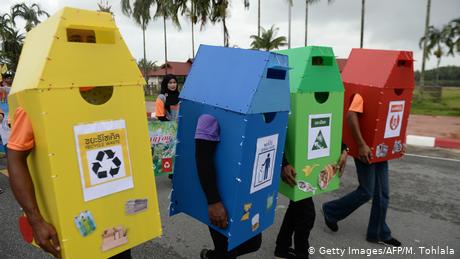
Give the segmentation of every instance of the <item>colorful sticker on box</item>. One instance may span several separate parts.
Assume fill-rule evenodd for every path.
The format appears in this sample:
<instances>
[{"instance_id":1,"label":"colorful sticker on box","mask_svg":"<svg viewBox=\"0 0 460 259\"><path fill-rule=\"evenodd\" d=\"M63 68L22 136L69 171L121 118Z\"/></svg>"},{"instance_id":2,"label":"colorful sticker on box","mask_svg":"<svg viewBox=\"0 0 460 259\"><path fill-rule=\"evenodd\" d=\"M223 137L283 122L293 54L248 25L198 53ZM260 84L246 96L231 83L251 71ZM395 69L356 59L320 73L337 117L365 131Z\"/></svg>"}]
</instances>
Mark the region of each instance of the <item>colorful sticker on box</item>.
<instances>
[{"instance_id":1,"label":"colorful sticker on box","mask_svg":"<svg viewBox=\"0 0 460 259\"><path fill-rule=\"evenodd\" d=\"M248 204L244 204L243 211L243 215L240 220L243 221L245 221L249 219L250 214L250 210L252 207L252 203L246 203Z\"/></svg>"},{"instance_id":2,"label":"colorful sticker on box","mask_svg":"<svg viewBox=\"0 0 460 259\"><path fill-rule=\"evenodd\" d=\"M127 229L125 229L121 226L117 226L117 227L110 228L105 230L104 231L102 235L102 242L101 249L102 251L106 251L122 245L127 243L128 242Z\"/></svg>"},{"instance_id":3,"label":"colorful sticker on box","mask_svg":"<svg viewBox=\"0 0 460 259\"><path fill-rule=\"evenodd\" d=\"M74 223L80 234L84 237L88 236L91 233L95 231L96 227L96 225L94 219L90 211L83 211L85 212L81 212L78 216L74 217Z\"/></svg>"},{"instance_id":4,"label":"colorful sticker on box","mask_svg":"<svg viewBox=\"0 0 460 259\"><path fill-rule=\"evenodd\" d=\"M299 180L298 182L297 180L297 185L299 189L300 190L304 192L312 192L314 195L316 191L316 188L311 185L310 183L303 181Z\"/></svg>"},{"instance_id":5,"label":"colorful sticker on box","mask_svg":"<svg viewBox=\"0 0 460 259\"><path fill-rule=\"evenodd\" d=\"M251 220L252 230L253 232L257 230L259 228L260 222L259 224L260 217L258 213L254 215Z\"/></svg>"},{"instance_id":6,"label":"colorful sticker on box","mask_svg":"<svg viewBox=\"0 0 460 259\"><path fill-rule=\"evenodd\" d=\"M134 214L142 211L147 210L148 203L148 199L135 199L131 200L128 200L125 205L125 210L126 214Z\"/></svg>"},{"instance_id":7,"label":"colorful sticker on box","mask_svg":"<svg viewBox=\"0 0 460 259\"><path fill-rule=\"evenodd\" d=\"M74 130L82 187L83 191L84 201L88 201L102 197L134 187L129 152L126 125L125 120L110 121L98 122L74 126Z\"/></svg>"},{"instance_id":8,"label":"colorful sticker on box","mask_svg":"<svg viewBox=\"0 0 460 259\"><path fill-rule=\"evenodd\" d=\"M319 166L319 164L316 164L312 165L306 165L302 170L304 173L305 177L309 177L313 171L315 167Z\"/></svg>"},{"instance_id":9,"label":"colorful sticker on box","mask_svg":"<svg viewBox=\"0 0 460 259\"><path fill-rule=\"evenodd\" d=\"M400 134L402 123L404 112L405 101L401 101L392 101L389 103L389 107L387 117L384 138L389 138L396 137L400 136Z\"/></svg>"},{"instance_id":10,"label":"colorful sticker on box","mask_svg":"<svg viewBox=\"0 0 460 259\"><path fill-rule=\"evenodd\" d=\"M394 155L394 153L398 153L402 151L403 147L403 145L401 141L402 140L398 140L394 142L394 144L392 152Z\"/></svg>"},{"instance_id":11,"label":"colorful sticker on box","mask_svg":"<svg viewBox=\"0 0 460 259\"><path fill-rule=\"evenodd\" d=\"M254 162L250 193L256 192L271 185L273 180L274 165L276 158L276 153L278 141L278 133L273 135L264 137L257 139L256 152Z\"/></svg>"},{"instance_id":12,"label":"colorful sticker on box","mask_svg":"<svg viewBox=\"0 0 460 259\"><path fill-rule=\"evenodd\" d=\"M271 209L273 207L274 195L275 194L272 194L268 196L267 199L266 209Z\"/></svg>"},{"instance_id":13,"label":"colorful sticker on box","mask_svg":"<svg viewBox=\"0 0 460 259\"><path fill-rule=\"evenodd\" d=\"M327 189L334 176L336 175L336 171L335 166L331 165L326 165L323 170L322 170L318 176L318 184L321 190L323 190Z\"/></svg>"},{"instance_id":14,"label":"colorful sticker on box","mask_svg":"<svg viewBox=\"0 0 460 259\"><path fill-rule=\"evenodd\" d=\"M381 144L379 144L376 148L376 157L379 158L386 157L388 152L389 147L383 143Z\"/></svg>"},{"instance_id":15,"label":"colorful sticker on box","mask_svg":"<svg viewBox=\"0 0 460 259\"><path fill-rule=\"evenodd\" d=\"M321 114L309 115L308 132L308 146L307 158L308 160L317 158L326 157L330 155L331 132L332 114Z\"/></svg>"}]
</instances>

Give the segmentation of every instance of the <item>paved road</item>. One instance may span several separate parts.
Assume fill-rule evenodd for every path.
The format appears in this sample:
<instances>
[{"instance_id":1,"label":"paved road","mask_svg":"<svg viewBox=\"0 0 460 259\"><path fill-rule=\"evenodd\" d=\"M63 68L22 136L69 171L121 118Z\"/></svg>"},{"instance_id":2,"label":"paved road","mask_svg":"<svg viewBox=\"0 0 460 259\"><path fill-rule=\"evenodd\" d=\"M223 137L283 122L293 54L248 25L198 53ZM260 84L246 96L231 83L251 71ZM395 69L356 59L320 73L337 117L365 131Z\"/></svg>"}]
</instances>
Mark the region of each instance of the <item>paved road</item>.
<instances>
[{"instance_id":1,"label":"paved road","mask_svg":"<svg viewBox=\"0 0 460 259\"><path fill-rule=\"evenodd\" d=\"M378 255L371 258L460 258L460 152L444 150L409 147L409 155L403 159L390 162L390 208L388 212L388 223L394 235L407 246L412 248L413 255ZM210 248L212 243L206 227L185 215L179 215L172 218L167 217L168 197L171 185L169 179L160 176L157 183L164 233L163 237L146 243L132 250L134 258L199 258L199 251L203 248ZM357 181L353 161L349 159L340 190L315 198L317 217L311 236L311 243L317 252L310 258L340 258L339 255L318 254L324 248L336 248L347 249L348 247L364 249L383 248L383 246L372 244L365 241L366 228L369 217L370 203L364 205L349 217L339 224L340 231L334 234L326 229L319 207L324 202L339 197L357 187ZM0 219L0 258L50 258L37 249L24 244L18 232L16 220L20 212L9 190L6 177L0 174L0 187L5 188L5 193L0 195ZM275 224L264 233L262 247L258 252L241 258L273 258L275 239L288 202L284 197L279 197ZM430 247L434 246L443 248L447 246L455 251L455 256L420 255L420 246ZM342 258L370 258L364 255L360 256L346 254L347 250ZM423 156L436 156L440 159L428 158Z\"/></svg>"}]
</instances>

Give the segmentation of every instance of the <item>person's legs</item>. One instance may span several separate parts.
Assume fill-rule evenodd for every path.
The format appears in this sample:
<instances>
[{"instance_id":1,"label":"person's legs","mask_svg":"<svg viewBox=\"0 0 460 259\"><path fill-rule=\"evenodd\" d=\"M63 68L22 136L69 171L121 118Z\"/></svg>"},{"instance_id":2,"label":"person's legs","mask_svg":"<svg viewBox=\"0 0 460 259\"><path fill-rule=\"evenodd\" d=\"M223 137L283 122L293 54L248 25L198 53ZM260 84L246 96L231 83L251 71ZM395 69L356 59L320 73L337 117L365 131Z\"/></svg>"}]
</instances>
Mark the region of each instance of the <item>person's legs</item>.
<instances>
[{"instance_id":1,"label":"person's legs","mask_svg":"<svg viewBox=\"0 0 460 259\"><path fill-rule=\"evenodd\" d=\"M315 210L313 199L311 197L297 202L297 206L296 210L297 212L294 216L294 245L296 257L300 259L307 258L309 257L308 248L309 250L309 236L312 229L313 228L316 215Z\"/></svg>"},{"instance_id":2,"label":"person's legs","mask_svg":"<svg viewBox=\"0 0 460 259\"><path fill-rule=\"evenodd\" d=\"M391 232L389 228L386 223L386 215L389 202L389 195L388 172L388 161L375 164L376 171L376 175L375 188L371 211L367 233L367 239L371 241L389 240L391 237Z\"/></svg>"},{"instance_id":3,"label":"person's legs","mask_svg":"<svg viewBox=\"0 0 460 259\"><path fill-rule=\"evenodd\" d=\"M129 259L133 258L131 256L131 249L129 249L127 250L122 252L116 255L109 258L110 259Z\"/></svg>"},{"instance_id":4,"label":"person's legs","mask_svg":"<svg viewBox=\"0 0 460 259\"><path fill-rule=\"evenodd\" d=\"M288 257L290 252L289 250L292 244L292 236L294 233L294 241L295 253L301 258L308 257L308 252L309 244L308 240L310 232L313 227L316 215L312 197L295 202L290 200L289 206L285 214L276 242L275 256L281 256Z\"/></svg>"},{"instance_id":5,"label":"person's legs","mask_svg":"<svg viewBox=\"0 0 460 259\"><path fill-rule=\"evenodd\" d=\"M334 223L344 219L354 211L362 205L371 199L374 192L375 178L375 168L373 164L366 164L355 158L354 160L355 162L356 168L359 184L358 188L354 191L350 193L339 199L328 202L323 204L323 208L324 216L326 220Z\"/></svg>"},{"instance_id":6,"label":"person's legs","mask_svg":"<svg viewBox=\"0 0 460 259\"><path fill-rule=\"evenodd\" d=\"M294 221L296 212L295 210L296 206L294 206L294 204L296 202L290 201L289 205L287 209L281 226L276 240L276 244L275 253L282 254L287 254L290 247L291 247L292 243L292 236L294 232Z\"/></svg>"},{"instance_id":7,"label":"person's legs","mask_svg":"<svg viewBox=\"0 0 460 259\"><path fill-rule=\"evenodd\" d=\"M235 248L230 251L227 251L228 245L228 241L227 237L210 227L209 228L210 233L214 244L214 250L210 250L206 253L207 258L218 259L232 259L245 254L257 251L260 248L262 240L262 234L257 235Z\"/></svg>"},{"instance_id":8,"label":"person's legs","mask_svg":"<svg viewBox=\"0 0 460 259\"><path fill-rule=\"evenodd\" d=\"M257 251L260 247L262 242L262 235L261 233L257 235L248 240L229 252L231 254L236 257Z\"/></svg>"}]
</instances>

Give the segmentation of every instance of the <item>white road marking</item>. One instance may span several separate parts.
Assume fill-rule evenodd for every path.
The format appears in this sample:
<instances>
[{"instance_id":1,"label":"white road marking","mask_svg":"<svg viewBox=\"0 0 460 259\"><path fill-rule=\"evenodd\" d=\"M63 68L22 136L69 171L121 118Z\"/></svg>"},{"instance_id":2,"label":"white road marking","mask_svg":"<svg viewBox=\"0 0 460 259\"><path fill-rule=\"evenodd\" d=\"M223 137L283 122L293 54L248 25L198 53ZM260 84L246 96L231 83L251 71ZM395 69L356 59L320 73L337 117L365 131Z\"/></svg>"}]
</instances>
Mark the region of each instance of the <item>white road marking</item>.
<instances>
[{"instance_id":1,"label":"white road marking","mask_svg":"<svg viewBox=\"0 0 460 259\"><path fill-rule=\"evenodd\" d=\"M432 159L437 160L449 161L456 162L460 162L460 160L458 159L444 158L440 157L436 157L420 155L412 154L407 154L406 152L405 156L409 156L416 157Z\"/></svg>"}]
</instances>

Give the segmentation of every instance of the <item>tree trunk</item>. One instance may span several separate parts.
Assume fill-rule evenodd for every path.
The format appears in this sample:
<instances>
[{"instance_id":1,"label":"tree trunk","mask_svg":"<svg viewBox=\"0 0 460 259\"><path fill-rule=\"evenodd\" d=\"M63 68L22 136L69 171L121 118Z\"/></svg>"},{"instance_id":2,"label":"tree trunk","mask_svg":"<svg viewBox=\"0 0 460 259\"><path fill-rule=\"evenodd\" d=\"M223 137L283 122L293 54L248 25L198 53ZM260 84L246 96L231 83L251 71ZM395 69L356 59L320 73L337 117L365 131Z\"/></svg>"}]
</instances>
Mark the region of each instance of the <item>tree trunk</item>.
<instances>
[{"instance_id":1,"label":"tree trunk","mask_svg":"<svg viewBox=\"0 0 460 259\"><path fill-rule=\"evenodd\" d=\"M361 17L361 24L360 41L360 48L363 48L363 41L364 25L365 8L365 0L362 0L362 4Z\"/></svg>"},{"instance_id":2,"label":"tree trunk","mask_svg":"<svg viewBox=\"0 0 460 259\"><path fill-rule=\"evenodd\" d=\"M225 17L224 16L222 20L224 35L224 47L229 47L229 40L227 32L226 21Z\"/></svg>"},{"instance_id":3,"label":"tree trunk","mask_svg":"<svg viewBox=\"0 0 460 259\"><path fill-rule=\"evenodd\" d=\"M305 40L304 45L307 46L307 42L308 26L308 9L309 5L308 0L306 0L305 18Z\"/></svg>"},{"instance_id":4,"label":"tree trunk","mask_svg":"<svg viewBox=\"0 0 460 259\"><path fill-rule=\"evenodd\" d=\"M260 0L258 0L258 27L257 31L258 32L257 34L259 38L260 36L260 18L261 20L260 11L261 8L260 4Z\"/></svg>"},{"instance_id":5,"label":"tree trunk","mask_svg":"<svg viewBox=\"0 0 460 259\"><path fill-rule=\"evenodd\" d=\"M436 86L440 87L439 86L439 69L441 58L442 57L438 57L437 61L436 76Z\"/></svg>"},{"instance_id":6,"label":"tree trunk","mask_svg":"<svg viewBox=\"0 0 460 259\"><path fill-rule=\"evenodd\" d=\"M144 78L147 84L148 84L148 79L147 68L145 64L146 62L146 46L145 33L146 27L145 29L145 25L144 21L142 26L143 36L143 52L144 64L143 66Z\"/></svg>"},{"instance_id":7,"label":"tree trunk","mask_svg":"<svg viewBox=\"0 0 460 259\"><path fill-rule=\"evenodd\" d=\"M290 3L288 3L289 6L288 11L289 9L288 17L289 15L288 28L288 49L292 48L291 47L291 14L292 16L291 11L292 7Z\"/></svg>"},{"instance_id":8,"label":"tree trunk","mask_svg":"<svg viewBox=\"0 0 460 259\"><path fill-rule=\"evenodd\" d=\"M194 60L195 55L194 40L194 18L193 20L194 16L194 4L192 1L191 6L191 12L192 16L191 21L192 21L191 25L192 39L192 57Z\"/></svg>"},{"instance_id":9,"label":"tree trunk","mask_svg":"<svg viewBox=\"0 0 460 259\"><path fill-rule=\"evenodd\" d=\"M427 54L426 48L427 42L427 37L428 33L429 25L430 14L431 0L427 0L427 7L425 23L425 29L423 47L423 51L422 62L420 78L420 84L422 88L425 84L424 76L425 74L425 62Z\"/></svg>"},{"instance_id":10,"label":"tree trunk","mask_svg":"<svg viewBox=\"0 0 460 259\"><path fill-rule=\"evenodd\" d=\"M166 22L166 18L167 17L163 16L164 28L164 35L165 51L165 75L168 74L168 65L167 48L167 39Z\"/></svg>"}]
</instances>

